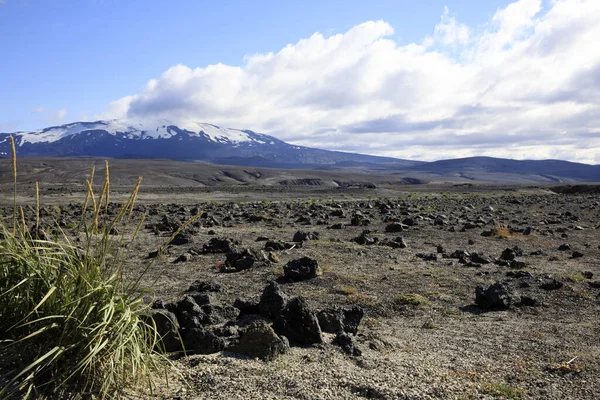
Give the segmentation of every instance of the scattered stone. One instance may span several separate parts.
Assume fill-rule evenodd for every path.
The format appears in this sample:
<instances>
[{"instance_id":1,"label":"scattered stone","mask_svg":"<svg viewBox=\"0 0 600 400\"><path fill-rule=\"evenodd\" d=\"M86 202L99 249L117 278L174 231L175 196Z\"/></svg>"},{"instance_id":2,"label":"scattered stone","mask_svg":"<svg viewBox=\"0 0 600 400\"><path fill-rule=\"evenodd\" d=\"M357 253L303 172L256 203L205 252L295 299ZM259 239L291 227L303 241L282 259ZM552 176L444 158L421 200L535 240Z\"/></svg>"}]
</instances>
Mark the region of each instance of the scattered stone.
<instances>
[{"instance_id":1,"label":"scattered stone","mask_svg":"<svg viewBox=\"0 0 600 400\"><path fill-rule=\"evenodd\" d=\"M209 293L205 292L188 292L187 295L193 299L196 304L200 306L207 305L212 303L212 299Z\"/></svg>"},{"instance_id":2,"label":"scattered stone","mask_svg":"<svg viewBox=\"0 0 600 400\"><path fill-rule=\"evenodd\" d=\"M339 346L343 352L351 356L361 356L362 354L361 350L357 348L352 336L345 332L341 332L336 335L337 336L333 339L332 344Z\"/></svg>"},{"instance_id":3,"label":"scattered stone","mask_svg":"<svg viewBox=\"0 0 600 400\"><path fill-rule=\"evenodd\" d=\"M529 296L522 296L521 299L520 305L524 306L533 307L539 306L540 304L539 300L536 299L536 298Z\"/></svg>"},{"instance_id":4,"label":"scattered stone","mask_svg":"<svg viewBox=\"0 0 600 400\"><path fill-rule=\"evenodd\" d=\"M594 275L593 272L589 271L584 271L581 273L584 278L588 279L592 279Z\"/></svg>"},{"instance_id":5,"label":"scattered stone","mask_svg":"<svg viewBox=\"0 0 600 400\"><path fill-rule=\"evenodd\" d=\"M192 242L193 241L193 237L190 232L185 231L178 233L168 244L178 246L187 244Z\"/></svg>"},{"instance_id":6,"label":"scattered stone","mask_svg":"<svg viewBox=\"0 0 600 400\"><path fill-rule=\"evenodd\" d=\"M233 307L234 307L240 310L239 315L240 317L244 315L250 315L254 314L256 315L260 314L259 301L254 299L250 300L246 300L237 298L234 302Z\"/></svg>"},{"instance_id":7,"label":"scattered stone","mask_svg":"<svg viewBox=\"0 0 600 400\"><path fill-rule=\"evenodd\" d=\"M243 331L238 341L226 349L229 351L268 361L276 359L279 355L284 354L289 350L289 344L286 338L278 336L269 324L264 321L260 320L254 322Z\"/></svg>"},{"instance_id":8,"label":"scattered stone","mask_svg":"<svg viewBox=\"0 0 600 400\"><path fill-rule=\"evenodd\" d=\"M232 271L230 270L240 271L252 268L257 261L261 261L263 257L260 253L251 249L244 249L242 250L236 250L228 254L227 254L225 263L226 267L226 270Z\"/></svg>"},{"instance_id":9,"label":"scattered stone","mask_svg":"<svg viewBox=\"0 0 600 400\"><path fill-rule=\"evenodd\" d=\"M277 251L286 250L290 249L296 245L294 244L286 243L281 241L275 240L270 240L265 243L264 249L268 251Z\"/></svg>"},{"instance_id":10,"label":"scattered stone","mask_svg":"<svg viewBox=\"0 0 600 400\"><path fill-rule=\"evenodd\" d=\"M464 250L456 250L448 256L448 258L457 259L463 259L468 258L470 257L470 253L468 251Z\"/></svg>"},{"instance_id":11,"label":"scattered stone","mask_svg":"<svg viewBox=\"0 0 600 400\"><path fill-rule=\"evenodd\" d=\"M357 333L359 324L364 315L364 310L359 305L355 305L348 308L344 308L337 306L322 310L317 313L319 324L323 332L333 333L344 332L355 334Z\"/></svg>"},{"instance_id":12,"label":"scattered stone","mask_svg":"<svg viewBox=\"0 0 600 400\"><path fill-rule=\"evenodd\" d=\"M385 232L390 233L395 233L404 231L407 227L406 225L399 223L392 223L388 225L387 225L385 229Z\"/></svg>"},{"instance_id":13,"label":"scattered stone","mask_svg":"<svg viewBox=\"0 0 600 400\"><path fill-rule=\"evenodd\" d=\"M322 336L320 327L316 316L309 308L305 299L301 297L295 297L289 301L280 314L275 320L273 326L274 330L279 334L288 337L290 341L300 344L305 344L322 343Z\"/></svg>"},{"instance_id":14,"label":"scattered stone","mask_svg":"<svg viewBox=\"0 0 600 400\"><path fill-rule=\"evenodd\" d=\"M569 244L561 244L558 248L559 251L567 251L571 250L571 248Z\"/></svg>"},{"instance_id":15,"label":"scattered stone","mask_svg":"<svg viewBox=\"0 0 600 400\"><path fill-rule=\"evenodd\" d=\"M437 254L435 253L417 253L415 256L425 261L437 261Z\"/></svg>"},{"instance_id":16,"label":"scattered stone","mask_svg":"<svg viewBox=\"0 0 600 400\"><path fill-rule=\"evenodd\" d=\"M173 263L181 263L186 262L190 260L191 256L189 253L183 253L174 260Z\"/></svg>"},{"instance_id":17,"label":"scattered stone","mask_svg":"<svg viewBox=\"0 0 600 400\"><path fill-rule=\"evenodd\" d=\"M514 259L511 261L510 262L509 267L512 269L522 269L526 267L526 262Z\"/></svg>"},{"instance_id":18,"label":"scattered stone","mask_svg":"<svg viewBox=\"0 0 600 400\"><path fill-rule=\"evenodd\" d=\"M201 308L204 317L202 321L204 325L212 325L226 322L230 320L235 320L238 318L240 311L238 308L231 306L224 306L209 304L201 306Z\"/></svg>"},{"instance_id":19,"label":"scattered stone","mask_svg":"<svg viewBox=\"0 0 600 400\"><path fill-rule=\"evenodd\" d=\"M574 251L571 256L571 258L580 258L584 256L584 254L578 251Z\"/></svg>"},{"instance_id":20,"label":"scattered stone","mask_svg":"<svg viewBox=\"0 0 600 400\"><path fill-rule=\"evenodd\" d=\"M311 279L317 276L320 270L317 261L311 258L307 257L302 257L302 258L290 261L283 268L285 277L292 281L299 281Z\"/></svg>"},{"instance_id":21,"label":"scattered stone","mask_svg":"<svg viewBox=\"0 0 600 400\"><path fill-rule=\"evenodd\" d=\"M404 238L400 237L397 237L391 240L386 238L380 242L379 241L379 245L384 246L395 248L406 248L407 246L406 242L405 242Z\"/></svg>"},{"instance_id":22,"label":"scattered stone","mask_svg":"<svg viewBox=\"0 0 600 400\"><path fill-rule=\"evenodd\" d=\"M378 237L374 237L370 236L371 232L370 230L364 230L359 236L353 239L353 241L361 245L373 245L379 242Z\"/></svg>"},{"instance_id":23,"label":"scattered stone","mask_svg":"<svg viewBox=\"0 0 600 400\"><path fill-rule=\"evenodd\" d=\"M308 240L319 240L319 233L317 232L309 232L297 231L294 235L292 241L295 242L302 242Z\"/></svg>"},{"instance_id":24,"label":"scattered stone","mask_svg":"<svg viewBox=\"0 0 600 400\"><path fill-rule=\"evenodd\" d=\"M493 260L489 257L485 255L478 253L471 253L471 261L480 264L489 264L493 262Z\"/></svg>"},{"instance_id":25,"label":"scattered stone","mask_svg":"<svg viewBox=\"0 0 600 400\"><path fill-rule=\"evenodd\" d=\"M150 312L148 317L151 319L156 327L156 330L160 338L159 348L167 352L172 352L181 350L181 342L179 336L179 326L177 318L175 314L165 309L152 309ZM152 322L147 321L147 323L152 324Z\"/></svg>"},{"instance_id":26,"label":"scattered stone","mask_svg":"<svg viewBox=\"0 0 600 400\"><path fill-rule=\"evenodd\" d=\"M187 292L220 292L222 289L221 285L215 282L211 281L203 281L197 280L192 283L192 285L188 288Z\"/></svg>"},{"instance_id":27,"label":"scattered stone","mask_svg":"<svg viewBox=\"0 0 600 400\"><path fill-rule=\"evenodd\" d=\"M366 218L365 218L363 214L359 212L356 212L351 219L351 225L354 226L367 226L370 224L370 220Z\"/></svg>"},{"instance_id":28,"label":"scattered stone","mask_svg":"<svg viewBox=\"0 0 600 400\"><path fill-rule=\"evenodd\" d=\"M344 228L342 227L344 227L342 223L337 223L335 224L334 224L328 227L328 229L339 230Z\"/></svg>"},{"instance_id":29,"label":"scattered stone","mask_svg":"<svg viewBox=\"0 0 600 400\"><path fill-rule=\"evenodd\" d=\"M517 256L517 255L514 249L508 248L506 248L502 253L500 257L501 260L508 261L513 261Z\"/></svg>"},{"instance_id":30,"label":"scattered stone","mask_svg":"<svg viewBox=\"0 0 600 400\"><path fill-rule=\"evenodd\" d=\"M274 319L279 316L286 305L288 301L288 296L284 293L276 282L270 281L264 289L258 305L260 314L267 318Z\"/></svg>"},{"instance_id":31,"label":"scattered stone","mask_svg":"<svg viewBox=\"0 0 600 400\"><path fill-rule=\"evenodd\" d=\"M210 354L218 352L225 349L226 343L224 339L216 335L212 329L205 327L196 327L194 328L186 329L183 335L183 344L186 352L201 354Z\"/></svg>"},{"instance_id":32,"label":"scattered stone","mask_svg":"<svg viewBox=\"0 0 600 400\"><path fill-rule=\"evenodd\" d=\"M557 290L563 287L565 285L564 284L556 279L557 278L548 277L543 280L540 286L542 289L550 291L553 290Z\"/></svg>"},{"instance_id":33,"label":"scattered stone","mask_svg":"<svg viewBox=\"0 0 600 400\"><path fill-rule=\"evenodd\" d=\"M480 308L489 310L498 309L507 309L520 300L518 296L515 295L505 283L498 282L491 285L486 289L480 286L477 286L476 291L476 298L475 302Z\"/></svg>"},{"instance_id":34,"label":"scattered stone","mask_svg":"<svg viewBox=\"0 0 600 400\"><path fill-rule=\"evenodd\" d=\"M232 239L222 238L211 238L208 243L204 244L202 251L204 253L228 253L234 251L235 245L239 245L239 242Z\"/></svg>"},{"instance_id":35,"label":"scattered stone","mask_svg":"<svg viewBox=\"0 0 600 400\"><path fill-rule=\"evenodd\" d=\"M201 327L206 321L206 316L200 307L191 296L187 296L180 300L177 304L177 309L178 313L177 318L180 326L184 329L189 329Z\"/></svg>"}]
</instances>

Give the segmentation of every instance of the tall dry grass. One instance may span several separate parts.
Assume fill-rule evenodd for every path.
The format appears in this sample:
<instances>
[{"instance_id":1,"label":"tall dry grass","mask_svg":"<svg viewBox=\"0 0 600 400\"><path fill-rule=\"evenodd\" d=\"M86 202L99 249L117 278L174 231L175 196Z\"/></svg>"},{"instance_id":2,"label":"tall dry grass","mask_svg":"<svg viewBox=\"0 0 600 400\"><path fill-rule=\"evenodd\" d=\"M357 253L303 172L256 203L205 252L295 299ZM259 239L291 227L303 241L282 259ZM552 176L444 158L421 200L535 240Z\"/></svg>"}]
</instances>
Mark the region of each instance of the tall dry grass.
<instances>
[{"instance_id":1,"label":"tall dry grass","mask_svg":"<svg viewBox=\"0 0 600 400\"><path fill-rule=\"evenodd\" d=\"M161 369L165 357L155 352L159 338L154 327L145 316L147 311L140 294L139 279L129 282L122 280L125 239L111 237L110 232L117 226L131 225L132 213L141 181L140 177L128 198L112 214L109 205L110 176L107 163L102 189L97 197L93 191L94 167L86 183L87 191L82 210L80 229L86 239L81 247L76 246L62 230L51 240L39 239L40 219L39 185L35 191L35 235L30 235L23 208L17 206L16 151L11 137L14 186L15 191L12 230L0 221L0 358L11 363L12 368L4 368L0 380L0 397L35 398L46 395L63 398L75 393L88 397L113 398L119 397L125 387L136 387L143 382L145 387L152 387L153 374ZM137 225L131 240L135 240L143 221L143 217ZM93 209L91 222L85 212L90 202Z\"/></svg>"}]
</instances>

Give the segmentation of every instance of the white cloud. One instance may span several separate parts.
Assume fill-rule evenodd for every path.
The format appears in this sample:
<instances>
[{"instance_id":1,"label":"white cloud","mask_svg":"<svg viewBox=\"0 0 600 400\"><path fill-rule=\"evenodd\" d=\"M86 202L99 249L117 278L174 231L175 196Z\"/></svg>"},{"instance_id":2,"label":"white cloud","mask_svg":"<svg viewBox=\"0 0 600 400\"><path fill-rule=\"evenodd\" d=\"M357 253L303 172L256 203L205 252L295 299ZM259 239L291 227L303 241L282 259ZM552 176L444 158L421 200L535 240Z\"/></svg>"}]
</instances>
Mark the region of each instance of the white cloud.
<instances>
[{"instance_id":1,"label":"white cloud","mask_svg":"<svg viewBox=\"0 0 600 400\"><path fill-rule=\"evenodd\" d=\"M37 114L42 113L45 111L45 107L44 106L40 106L40 107L33 108L31 111L31 113Z\"/></svg>"},{"instance_id":2,"label":"white cloud","mask_svg":"<svg viewBox=\"0 0 600 400\"><path fill-rule=\"evenodd\" d=\"M434 27L434 36L425 38L424 44L428 46L432 45L436 42L441 42L443 45L450 46L462 45L467 43L470 37L470 30L468 26L458 23L455 17L450 15L448 7L445 7L444 12L441 17L441 22Z\"/></svg>"},{"instance_id":3,"label":"white cloud","mask_svg":"<svg viewBox=\"0 0 600 400\"><path fill-rule=\"evenodd\" d=\"M62 108L48 116L47 121L51 123L63 123L65 122L65 118L68 112L66 108Z\"/></svg>"},{"instance_id":4,"label":"white cloud","mask_svg":"<svg viewBox=\"0 0 600 400\"><path fill-rule=\"evenodd\" d=\"M519 0L500 10L482 27L467 27L446 9L431 34L420 43L400 44L393 39L394 28L384 21L371 21L356 26L345 33L326 37L318 33L287 46L276 53L247 55L242 66L218 64L195 68L179 65L171 67L159 77L150 81L142 91L112 102L102 116L110 118L139 117L190 119L263 132L302 145L426 160L474 155L487 155L517 158L560 158L600 164L600 56L596 38L600 37L600 0L553 0L544 10L541 0Z\"/></svg>"}]
</instances>

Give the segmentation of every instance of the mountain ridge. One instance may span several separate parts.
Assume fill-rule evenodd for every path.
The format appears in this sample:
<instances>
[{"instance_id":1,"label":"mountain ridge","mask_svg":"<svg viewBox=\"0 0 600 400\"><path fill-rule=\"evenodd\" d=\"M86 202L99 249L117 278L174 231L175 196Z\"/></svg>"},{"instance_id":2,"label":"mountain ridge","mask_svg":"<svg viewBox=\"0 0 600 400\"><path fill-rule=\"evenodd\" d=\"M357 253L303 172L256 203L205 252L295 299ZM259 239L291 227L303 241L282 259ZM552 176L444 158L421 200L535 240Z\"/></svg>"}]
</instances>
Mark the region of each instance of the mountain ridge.
<instances>
[{"instance_id":1,"label":"mountain ridge","mask_svg":"<svg viewBox=\"0 0 600 400\"><path fill-rule=\"evenodd\" d=\"M8 157L11 153L9 136L14 135L18 157L102 157L118 159L166 159L199 162L222 165L284 169L341 170L359 170L417 177L426 181L444 180L493 182L506 181L565 182L600 182L600 166L561 160L517 160L482 156L442 160L426 162L319 149L290 144L272 136L248 130L224 128L212 124L190 121L176 122L168 120L136 120L132 119L69 123L28 132L0 133L0 156Z\"/></svg>"},{"instance_id":2,"label":"mountain ridge","mask_svg":"<svg viewBox=\"0 0 600 400\"><path fill-rule=\"evenodd\" d=\"M29 132L24 131L12 133L15 139L17 152L20 156L44 157L48 156L69 157L92 156L118 158L164 158L182 161L207 161L219 164L227 164L284 168L307 168L330 166L347 162L381 164L398 167L412 166L421 163L416 161L317 149L289 144L274 137L249 130L242 130L220 127L215 125L190 121L176 123L168 120L141 121L137 120L109 120L111 121L78 122L55 126ZM9 133L0 133L0 154L7 156L10 151L8 140Z\"/></svg>"}]
</instances>

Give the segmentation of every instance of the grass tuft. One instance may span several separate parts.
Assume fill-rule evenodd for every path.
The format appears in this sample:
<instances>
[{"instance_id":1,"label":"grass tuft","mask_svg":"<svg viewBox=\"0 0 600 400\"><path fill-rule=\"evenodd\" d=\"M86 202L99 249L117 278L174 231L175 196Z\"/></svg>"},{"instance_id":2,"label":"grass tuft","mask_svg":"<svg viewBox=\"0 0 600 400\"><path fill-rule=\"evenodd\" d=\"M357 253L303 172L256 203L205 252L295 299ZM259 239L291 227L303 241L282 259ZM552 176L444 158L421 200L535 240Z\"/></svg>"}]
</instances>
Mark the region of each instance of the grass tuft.
<instances>
[{"instance_id":1,"label":"grass tuft","mask_svg":"<svg viewBox=\"0 0 600 400\"><path fill-rule=\"evenodd\" d=\"M425 306L431 303L430 302L429 299L419 294L413 293L409 293L407 294L403 294L396 297L395 300L399 304L415 306Z\"/></svg>"},{"instance_id":2,"label":"grass tuft","mask_svg":"<svg viewBox=\"0 0 600 400\"><path fill-rule=\"evenodd\" d=\"M482 389L482 393L489 395L495 398L498 398L512 400L517 400L521 399L525 395L522 389L512 386L506 383L491 383L486 385Z\"/></svg>"},{"instance_id":3,"label":"grass tuft","mask_svg":"<svg viewBox=\"0 0 600 400\"><path fill-rule=\"evenodd\" d=\"M134 284L121 280L123 264L123 240L109 236L110 228L119 224L128 225L128 211L132 209L140 180L131 196L114 215L108 215L108 209L104 208L105 227L98 230L98 220L102 206L102 198L108 204L108 171L107 167L103 191L97 203L92 190L94 169L87 183L88 191L85 202L81 227L87 238L82 248L73 245L63 231L60 239L40 240L26 230L26 219L21 207L21 222L16 221L17 210L16 201L12 231L0 220L0 358L4 360L4 366L0 368L0 397L38 398L44 396L67 398L76 393L86 397L119 398L126 387L146 386L152 388L152 375L163 366L164 356L155 352L159 338L153 325L147 318L148 306L143 303L138 279ZM89 224L84 213L89 199L94 206L93 221ZM36 184L36 204L35 227L39 228L39 189ZM13 169L16 174L16 162L13 158Z\"/></svg>"}]
</instances>

